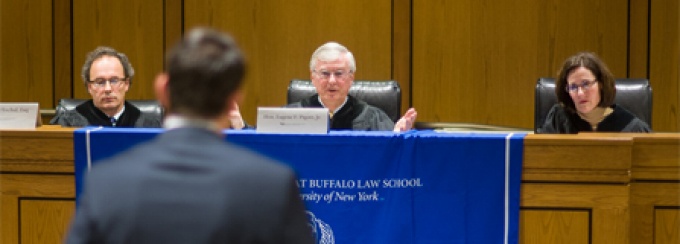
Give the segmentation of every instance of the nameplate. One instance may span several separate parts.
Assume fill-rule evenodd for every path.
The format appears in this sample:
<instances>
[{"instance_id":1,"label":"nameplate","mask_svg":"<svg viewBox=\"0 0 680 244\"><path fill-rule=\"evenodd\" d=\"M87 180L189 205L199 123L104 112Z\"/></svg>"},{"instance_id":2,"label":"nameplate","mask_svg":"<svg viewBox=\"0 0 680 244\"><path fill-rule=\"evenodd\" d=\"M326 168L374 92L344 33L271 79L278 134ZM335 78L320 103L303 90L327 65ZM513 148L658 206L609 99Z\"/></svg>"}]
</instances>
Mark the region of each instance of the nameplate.
<instances>
[{"instance_id":1,"label":"nameplate","mask_svg":"<svg viewBox=\"0 0 680 244\"><path fill-rule=\"evenodd\" d=\"M329 130L329 120L328 109L324 108L270 108L260 107L258 110L256 132L261 133L297 134L327 134Z\"/></svg>"},{"instance_id":2,"label":"nameplate","mask_svg":"<svg viewBox=\"0 0 680 244\"><path fill-rule=\"evenodd\" d=\"M38 103L10 103L4 102L0 104L0 129L35 129L37 120L39 115L39 108Z\"/></svg>"}]
</instances>

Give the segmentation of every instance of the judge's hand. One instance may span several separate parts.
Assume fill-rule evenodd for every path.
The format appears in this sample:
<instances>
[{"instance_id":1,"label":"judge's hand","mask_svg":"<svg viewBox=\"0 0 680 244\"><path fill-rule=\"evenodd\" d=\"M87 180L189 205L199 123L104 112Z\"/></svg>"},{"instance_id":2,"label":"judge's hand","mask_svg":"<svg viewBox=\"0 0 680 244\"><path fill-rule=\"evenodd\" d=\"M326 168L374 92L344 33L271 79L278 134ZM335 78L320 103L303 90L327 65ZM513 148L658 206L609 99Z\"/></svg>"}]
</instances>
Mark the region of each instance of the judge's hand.
<instances>
[{"instance_id":1,"label":"judge's hand","mask_svg":"<svg viewBox=\"0 0 680 244\"><path fill-rule=\"evenodd\" d=\"M239 130L245 127L245 124L241 115L240 112L238 105L234 101L233 109L227 114L230 125L230 128L234 129Z\"/></svg>"},{"instance_id":2,"label":"judge's hand","mask_svg":"<svg viewBox=\"0 0 680 244\"><path fill-rule=\"evenodd\" d=\"M402 132L406 131L411 130L415 122L417 116L417 112L414 108L410 108L396 123L393 131L396 132Z\"/></svg>"}]
</instances>

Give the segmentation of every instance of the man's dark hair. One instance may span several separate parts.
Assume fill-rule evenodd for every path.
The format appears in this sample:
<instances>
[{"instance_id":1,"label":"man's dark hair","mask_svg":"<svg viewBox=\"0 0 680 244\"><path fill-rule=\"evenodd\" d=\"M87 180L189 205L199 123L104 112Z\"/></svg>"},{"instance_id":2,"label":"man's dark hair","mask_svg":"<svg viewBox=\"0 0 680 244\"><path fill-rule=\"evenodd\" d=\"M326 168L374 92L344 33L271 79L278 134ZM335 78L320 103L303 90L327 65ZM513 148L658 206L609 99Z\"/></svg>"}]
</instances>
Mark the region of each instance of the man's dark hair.
<instances>
[{"instance_id":1,"label":"man's dark hair","mask_svg":"<svg viewBox=\"0 0 680 244\"><path fill-rule=\"evenodd\" d=\"M125 77L118 77L121 78L127 78L131 85L135 72L127 56L123 53L118 51L113 48L106 46L99 46L94 50L87 54L85 62L81 70L81 77L83 81L85 86L87 87L89 81L91 81L90 72L92 64L94 61L104 56L108 56L117 58L120 62L123 67Z\"/></svg>"},{"instance_id":2,"label":"man's dark hair","mask_svg":"<svg viewBox=\"0 0 680 244\"><path fill-rule=\"evenodd\" d=\"M170 104L169 110L173 112L206 118L215 118L223 112L227 105L227 98L235 92L240 86L245 73L245 61L240 50L233 39L228 35L209 28L196 28L187 33L180 43L175 46L168 56L166 63L166 70L169 76L168 84Z\"/></svg>"}]
</instances>

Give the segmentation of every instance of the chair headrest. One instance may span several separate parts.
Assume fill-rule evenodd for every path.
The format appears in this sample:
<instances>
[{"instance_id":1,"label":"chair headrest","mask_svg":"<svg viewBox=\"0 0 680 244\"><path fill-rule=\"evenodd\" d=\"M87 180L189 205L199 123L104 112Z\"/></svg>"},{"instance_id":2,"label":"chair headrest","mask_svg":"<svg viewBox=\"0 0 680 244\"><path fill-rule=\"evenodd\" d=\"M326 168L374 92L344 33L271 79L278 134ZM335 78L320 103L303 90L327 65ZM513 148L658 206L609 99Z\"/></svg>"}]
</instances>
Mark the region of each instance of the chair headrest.
<instances>
[{"instance_id":1,"label":"chair headrest","mask_svg":"<svg viewBox=\"0 0 680 244\"><path fill-rule=\"evenodd\" d=\"M350 89L349 94L371 105L379 108L385 112L395 123L400 117L401 101L401 92L399 84L395 81L359 81L355 80ZM305 98L316 94L316 90L311 81L294 79L290 83L288 88L287 101L288 104L300 101Z\"/></svg>"},{"instance_id":2,"label":"chair headrest","mask_svg":"<svg viewBox=\"0 0 680 244\"><path fill-rule=\"evenodd\" d=\"M646 123L651 127L652 115L652 89L647 79L634 79L622 78L615 81L616 92L615 103L629 111ZM534 131L536 131L544 122L548 112L553 105L557 103L555 91L555 82L554 78L539 78L537 82L535 93L535 114Z\"/></svg>"}]
</instances>

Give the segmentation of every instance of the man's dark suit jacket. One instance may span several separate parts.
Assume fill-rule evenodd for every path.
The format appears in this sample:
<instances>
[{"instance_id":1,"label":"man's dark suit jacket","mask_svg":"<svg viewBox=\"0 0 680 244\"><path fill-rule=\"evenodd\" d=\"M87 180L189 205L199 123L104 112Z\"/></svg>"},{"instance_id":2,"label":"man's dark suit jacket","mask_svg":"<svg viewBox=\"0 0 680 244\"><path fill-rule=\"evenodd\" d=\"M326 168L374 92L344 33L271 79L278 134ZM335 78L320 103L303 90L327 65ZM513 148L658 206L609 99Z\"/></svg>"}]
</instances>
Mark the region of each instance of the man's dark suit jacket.
<instances>
[{"instance_id":1,"label":"man's dark suit jacket","mask_svg":"<svg viewBox=\"0 0 680 244\"><path fill-rule=\"evenodd\" d=\"M213 132L197 128L180 128L167 131L150 142L134 148L111 159L98 163L86 177L83 194L66 243L310 243L314 242L296 182L296 176L289 167L228 143Z\"/></svg>"}]
</instances>

